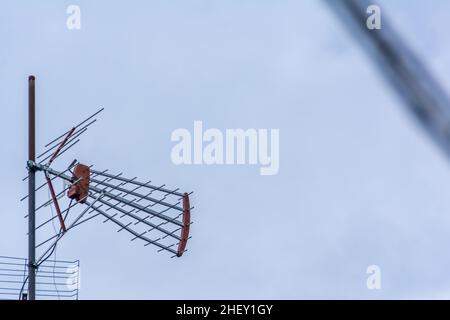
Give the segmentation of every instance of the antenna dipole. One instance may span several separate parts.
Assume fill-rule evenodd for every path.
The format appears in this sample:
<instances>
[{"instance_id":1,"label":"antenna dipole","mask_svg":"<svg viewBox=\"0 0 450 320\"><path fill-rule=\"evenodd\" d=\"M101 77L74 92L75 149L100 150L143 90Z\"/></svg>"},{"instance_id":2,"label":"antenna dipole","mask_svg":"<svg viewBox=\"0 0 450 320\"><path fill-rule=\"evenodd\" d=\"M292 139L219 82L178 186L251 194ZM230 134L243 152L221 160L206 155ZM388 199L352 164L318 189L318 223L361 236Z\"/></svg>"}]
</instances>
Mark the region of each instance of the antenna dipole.
<instances>
[{"instance_id":1,"label":"antenna dipole","mask_svg":"<svg viewBox=\"0 0 450 320\"><path fill-rule=\"evenodd\" d=\"M35 252L35 170L34 166L35 158L35 86L35 78L32 74L28 79L28 149L29 153L27 166L29 174L28 191L29 196L28 199L28 273L29 277L28 282L28 300L35 300L35 277L36 273Z\"/></svg>"}]
</instances>

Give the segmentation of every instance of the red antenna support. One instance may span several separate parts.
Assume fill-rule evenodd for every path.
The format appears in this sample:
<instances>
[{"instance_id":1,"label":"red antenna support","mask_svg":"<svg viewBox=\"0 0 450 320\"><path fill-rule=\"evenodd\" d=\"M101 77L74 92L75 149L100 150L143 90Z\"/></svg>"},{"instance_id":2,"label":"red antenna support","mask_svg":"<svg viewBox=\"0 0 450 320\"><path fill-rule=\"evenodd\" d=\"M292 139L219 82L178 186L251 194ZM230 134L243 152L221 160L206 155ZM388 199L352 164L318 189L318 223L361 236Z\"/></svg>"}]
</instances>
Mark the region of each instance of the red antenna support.
<instances>
[{"instance_id":1,"label":"red antenna support","mask_svg":"<svg viewBox=\"0 0 450 320\"><path fill-rule=\"evenodd\" d=\"M182 256L184 252L186 247L187 241L189 239L190 219L190 204L189 197L188 193L184 193L183 198L183 226L181 230L181 240L179 244L177 252L177 256L180 257Z\"/></svg>"},{"instance_id":2,"label":"red antenna support","mask_svg":"<svg viewBox=\"0 0 450 320\"><path fill-rule=\"evenodd\" d=\"M56 195L52 182L47 173L45 173L46 179L51 195L60 224L62 232L66 232L66 228L63 217L62 216L60 208ZM49 167L59 154L65 145L76 129L75 127L70 130L69 131L63 140L56 149L54 153L52 155L48 163Z\"/></svg>"},{"instance_id":3,"label":"red antenna support","mask_svg":"<svg viewBox=\"0 0 450 320\"><path fill-rule=\"evenodd\" d=\"M70 199L74 199L80 203L85 203L89 193L90 173L90 169L88 165L78 164L74 167L72 180L72 184L67 194Z\"/></svg>"}]
</instances>

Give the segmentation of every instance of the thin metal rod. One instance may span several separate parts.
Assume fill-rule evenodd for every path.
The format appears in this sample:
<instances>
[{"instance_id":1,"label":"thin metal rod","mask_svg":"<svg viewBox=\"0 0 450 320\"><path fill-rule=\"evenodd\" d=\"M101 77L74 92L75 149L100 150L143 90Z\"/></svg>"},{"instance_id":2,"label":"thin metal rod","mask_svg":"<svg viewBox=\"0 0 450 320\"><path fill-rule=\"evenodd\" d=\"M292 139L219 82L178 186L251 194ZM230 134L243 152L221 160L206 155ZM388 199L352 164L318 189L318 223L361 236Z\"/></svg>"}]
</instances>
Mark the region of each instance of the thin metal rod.
<instances>
[{"instance_id":1,"label":"thin metal rod","mask_svg":"<svg viewBox=\"0 0 450 320\"><path fill-rule=\"evenodd\" d=\"M48 184L47 183L46 181L45 183L44 183L37 188L36 187L35 192L40 190L41 189ZM78 162L76 162L68 168L63 171L62 173L65 173L75 166ZM19 200L21 201L25 200L29 196L28 194L26 195L22 198ZM53 176L51 179L52 181L57 178L57 176Z\"/></svg>"},{"instance_id":2,"label":"thin metal rod","mask_svg":"<svg viewBox=\"0 0 450 320\"><path fill-rule=\"evenodd\" d=\"M59 220L62 231L62 232L66 232L66 227L64 221L59 205L53 185L48 174L46 174L46 179L51 195L52 200L55 207L56 212Z\"/></svg>"},{"instance_id":3,"label":"thin metal rod","mask_svg":"<svg viewBox=\"0 0 450 320\"><path fill-rule=\"evenodd\" d=\"M50 179L53 180L57 177L59 177L67 181L71 183L56 195L57 200L58 199L74 184L75 184L81 180L81 178L76 180L77 181L72 181L72 179L69 180L67 175L64 174L67 170L61 173L54 170L50 170L49 168L47 169L40 169L47 173L53 174L53 178ZM36 208L36 212L52 203L52 199L50 199L40 205ZM26 218L29 216L27 215L24 217ZM93 165L89 166L92 167L92 166ZM64 177L61 176L64 175Z\"/></svg>"},{"instance_id":4,"label":"thin metal rod","mask_svg":"<svg viewBox=\"0 0 450 320\"><path fill-rule=\"evenodd\" d=\"M139 189L140 188L142 187L140 186L138 186L134 188L130 191L135 191ZM126 205L119 202L118 201L116 205L121 204L122 207L126 206ZM123 182L118 185L119 186L121 186L126 184L127 183ZM107 211L111 209L110 207L109 209L105 210ZM118 194L120 195L124 194L122 193ZM152 181L147 182L149 183ZM131 200L134 201L136 200Z\"/></svg>"},{"instance_id":5,"label":"thin metal rod","mask_svg":"<svg viewBox=\"0 0 450 320\"><path fill-rule=\"evenodd\" d=\"M75 224L74 224L72 228L73 228L86 222L93 219L94 218L100 215L101 214L97 213L96 214L84 219L83 220L78 222ZM96 211L92 209L88 214L93 213L91 212ZM100 206L98 207L100 208L102 206L104 206L102 205Z\"/></svg>"},{"instance_id":6,"label":"thin metal rod","mask_svg":"<svg viewBox=\"0 0 450 320\"><path fill-rule=\"evenodd\" d=\"M75 181L69 181L72 182L61 191L57 194L56 193L56 198L58 199L74 184L75 184L83 179L81 178L80 178ZM36 212L45 207L46 207L51 204L53 200L51 199L43 203L37 207ZM41 228L41 227L55 219L58 216L53 216L53 217L47 220L36 228L37 229ZM66 209L61 212L63 214L69 210L71 208L77 205L78 203L79 202L74 203L76 204L70 205ZM56 173L56 171L49 172L51 171L47 170L44 172L52 174ZM60 173L52 179L50 180L52 180L56 177L61 177L61 174L64 174ZM86 195L84 198L80 199L80 201L88 197ZM27 215L24 217L26 218L29 216ZM98 186L98 184L95 185Z\"/></svg>"},{"instance_id":7,"label":"thin metal rod","mask_svg":"<svg viewBox=\"0 0 450 320\"><path fill-rule=\"evenodd\" d=\"M55 215L53 216L40 224L40 225L37 226L36 229L37 230L41 228L52 221L58 217ZM78 202L74 202L74 203L70 205L65 209L60 213L63 214L67 212L72 208L79 204Z\"/></svg>"},{"instance_id":8,"label":"thin metal rod","mask_svg":"<svg viewBox=\"0 0 450 320\"><path fill-rule=\"evenodd\" d=\"M89 120L93 118L104 110L103 106L102 108L84 120L75 126L75 128L77 128L81 126L85 123L89 121Z\"/></svg>"},{"instance_id":9,"label":"thin metal rod","mask_svg":"<svg viewBox=\"0 0 450 320\"><path fill-rule=\"evenodd\" d=\"M176 192L172 190L162 188L152 185L142 183L137 181L129 182L132 184L139 185L147 188L154 189L158 189L158 191L176 195L182 197L183 195L183 193ZM128 181L129 179L118 177L114 178L114 175L106 173L104 173L94 170L92 170L92 173L96 173L107 177L122 181Z\"/></svg>"},{"instance_id":10,"label":"thin metal rod","mask_svg":"<svg viewBox=\"0 0 450 320\"><path fill-rule=\"evenodd\" d=\"M77 137L86 132L89 127L97 121L97 119L95 119L93 120L81 128L76 130L73 134L77 134ZM48 153L49 152L55 148L60 144L60 141L55 140L54 142L49 144L48 146L49 150L48 148L44 153ZM62 138L71 131L69 130L64 134L59 137L58 140ZM39 158L44 154L42 154L37 157L38 158ZM52 147L51 145L54 143L54 144Z\"/></svg>"},{"instance_id":11,"label":"thin metal rod","mask_svg":"<svg viewBox=\"0 0 450 320\"><path fill-rule=\"evenodd\" d=\"M60 236L60 234L56 234L54 235L40 243L36 246L36 249L47 243L53 239L54 239Z\"/></svg>"},{"instance_id":12,"label":"thin metal rod","mask_svg":"<svg viewBox=\"0 0 450 320\"><path fill-rule=\"evenodd\" d=\"M42 164L47 160L49 159L52 160L52 161L58 158L68 150L70 149L80 141L80 139L78 139L69 145L65 146L63 150L56 156L52 159L50 159L53 156L51 155L50 155L38 163Z\"/></svg>"},{"instance_id":13,"label":"thin metal rod","mask_svg":"<svg viewBox=\"0 0 450 320\"><path fill-rule=\"evenodd\" d=\"M146 197L152 194L153 192L158 191L158 189L154 189L152 190L144 196L146 196ZM143 200L142 198L135 198L136 202L139 202ZM164 199L170 194L165 194L163 198ZM179 188L177 188L173 190L175 192L179 190ZM164 184L160 187L162 188L166 185Z\"/></svg>"},{"instance_id":14,"label":"thin metal rod","mask_svg":"<svg viewBox=\"0 0 450 320\"><path fill-rule=\"evenodd\" d=\"M138 186L133 189L131 190L134 191L135 191L141 188L142 188L142 186ZM137 200L142 198L135 198L131 201L135 201ZM149 180L149 181L144 184L150 184L151 182L151 180ZM146 195L144 196L146 196L150 195L148 194ZM125 206L123 203L122 206ZM153 191L152 189L151 193ZM137 202L139 202L138 200Z\"/></svg>"},{"instance_id":15,"label":"thin metal rod","mask_svg":"<svg viewBox=\"0 0 450 320\"><path fill-rule=\"evenodd\" d=\"M366 9L372 2L365 0L348 0L344 1L326 0L334 8L339 18L343 18L344 22L351 28L352 33L357 34L360 41L369 52L371 57L378 64L378 68L403 100L408 109L415 117L425 130L442 150L450 157L450 99L448 95L427 67L397 33L387 18L383 15L383 27L379 30L369 30L364 22L366 18Z\"/></svg>"},{"instance_id":16,"label":"thin metal rod","mask_svg":"<svg viewBox=\"0 0 450 320\"><path fill-rule=\"evenodd\" d=\"M70 138L66 143L67 144L69 144L77 138L86 131L88 130L86 129L84 129L79 132L74 132L72 136ZM37 159L39 159L43 157L45 155L51 152L61 144L56 144L56 145L49 149L48 149L39 155L38 154Z\"/></svg>"},{"instance_id":17,"label":"thin metal rod","mask_svg":"<svg viewBox=\"0 0 450 320\"><path fill-rule=\"evenodd\" d=\"M35 211L37 211L36 212L45 207L46 207L52 203L54 201L51 199L45 202L37 207ZM61 191L57 194L56 193L56 198L60 198L60 196L64 194L70 187L70 185L69 185L66 187Z\"/></svg>"},{"instance_id":18,"label":"thin metal rod","mask_svg":"<svg viewBox=\"0 0 450 320\"><path fill-rule=\"evenodd\" d=\"M102 199L99 199L99 202L108 206L124 214L125 215L130 217L151 227L164 233L168 236L170 236L178 240L181 240L181 238L173 233L175 231L170 231L160 227L150 222L146 221L142 218L129 212L121 208L114 208L113 205Z\"/></svg>"},{"instance_id":19,"label":"thin metal rod","mask_svg":"<svg viewBox=\"0 0 450 320\"><path fill-rule=\"evenodd\" d=\"M69 276L75 274L77 272L61 272L55 271L54 273L57 274L65 274L70 275L68 276L72 277L74 276ZM0 268L0 271L22 271L24 270L16 269ZM39 269L39 273L44 273L49 274L49 273L53 274L53 270L52 271L40 270ZM53 264L52 266L49 266L41 265L40 268L44 267L53 268ZM27 264L24 266L27 267ZM37 276L39 276L38 274ZM22 275L23 277L23 274Z\"/></svg>"},{"instance_id":20,"label":"thin metal rod","mask_svg":"<svg viewBox=\"0 0 450 320\"><path fill-rule=\"evenodd\" d=\"M91 119L104 110L104 108L101 108L101 109L93 114L83 121L74 127L77 128L79 127ZM45 145L45 147L47 147L49 146L66 135L67 135L70 130L68 130L62 134Z\"/></svg>"},{"instance_id":21,"label":"thin metal rod","mask_svg":"<svg viewBox=\"0 0 450 320\"><path fill-rule=\"evenodd\" d=\"M61 151L61 150L67 143L70 138L73 134L76 129L77 128L72 128L63 140L58 146L56 150L51 157L49 161L49 165L50 165Z\"/></svg>"},{"instance_id":22,"label":"thin metal rod","mask_svg":"<svg viewBox=\"0 0 450 320\"><path fill-rule=\"evenodd\" d=\"M36 248L38 248L46 243L59 236L59 234L55 234L55 235L45 240L37 245ZM72 229L77 226L93 218L98 215L95 215L85 219L72 225L70 229ZM44 225L52 221L56 216L53 217L42 224L35 229L38 229ZM69 207L62 212L63 213L67 211L74 206L79 204L77 201L75 204L70 207ZM92 213L93 210L91 210L88 214ZM82 199L83 200L87 198L87 196ZM45 260L48 261L52 261L50 260ZM100 207L103 206L102 204Z\"/></svg>"},{"instance_id":23,"label":"thin metal rod","mask_svg":"<svg viewBox=\"0 0 450 320\"><path fill-rule=\"evenodd\" d=\"M72 223L67 229L66 232L62 232L57 235L56 239L52 244L41 256L37 261L40 262L47 254L58 242L67 232L68 231L74 227L80 219L84 216L86 212L90 210L92 205L104 195L100 194L91 205L87 205L89 206L85 209L83 211Z\"/></svg>"},{"instance_id":24,"label":"thin metal rod","mask_svg":"<svg viewBox=\"0 0 450 320\"><path fill-rule=\"evenodd\" d=\"M58 217L55 215L43 222L39 225L36 227L36 231L37 230L41 228L52 221ZM80 204L78 201L77 201L72 204L71 204L65 209L60 213L63 215L69 212L69 210L76 206ZM84 200L88 197L86 194L86 196L79 200L80 201ZM76 181L80 181L82 179L80 179ZM63 219L66 220L66 218Z\"/></svg>"},{"instance_id":25,"label":"thin metal rod","mask_svg":"<svg viewBox=\"0 0 450 320\"><path fill-rule=\"evenodd\" d=\"M28 204L28 262L29 260L28 269L28 273L29 277L28 282L28 296L29 300L35 300L36 288L36 275L35 252L35 168L29 163L28 167L29 171L29 180L28 187L29 191ZM28 121L28 158L30 162L35 162L36 153L35 152L35 76L29 76L28 81L28 109L29 114Z\"/></svg>"},{"instance_id":26,"label":"thin metal rod","mask_svg":"<svg viewBox=\"0 0 450 320\"><path fill-rule=\"evenodd\" d=\"M175 220L174 221L172 217L167 216L156 211L142 206L131 201L127 199L119 197L112 193L103 191L104 193L106 197L117 200L130 206L136 209L141 210L149 214L167 221L172 222L177 225L182 226L184 225L179 221ZM102 192L102 190L95 187L91 187L90 189L95 192L99 193Z\"/></svg>"},{"instance_id":27,"label":"thin metal rod","mask_svg":"<svg viewBox=\"0 0 450 320\"><path fill-rule=\"evenodd\" d=\"M106 197L117 200L130 206L141 211L143 211L151 215L173 223L179 226L183 226L183 223L177 220L175 220L171 217L164 215L156 211L137 204L127 199L116 196L116 195L96 187L93 186L89 188L95 192L100 194L104 194ZM53 175L57 175L63 179L72 182L72 178L65 174L58 172L52 168L37 164L36 167L38 170L42 170L49 173ZM93 169L92 173L99 175L107 176L104 172L94 171ZM108 175L113 179L117 176L112 175ZM131 179L125 179L122 181L128 181Z\"/></svg>"},{"instance_id":28,"label":"thin metal rod","mask_svg":"<svg viewBox=\"0 0 450 320\"><path fill-rule=\"evenodd\" d=\"M131 190L128 190L105 182L101 182L95 179L91 179L92 182L100 184L114 189L134 196L140 198L153 202L156 204L159 204L168 207L172 208L179 211L183 211L184 210L180 207L175 206L172 204L162 201L164 199L157 199L150 197L142 195ZM130 180L126 182L132 184L133 184L134 180Z\"/></svg>"},{"instance_id":29,"label":"thin metal rod","mask_svg":"<svg viewBox=\"0 0 450 320\"><path fill-rule=\"evenodd\" d=\"M146 237L141 235L134 230L130 229L126 225L115 219L111 216L107 214L102 210L92 205L92 208L98 212L106 218L119 226L135 236L136 237L146 242L147 242L146 245L151 244L153 244L157 246L162 249L166 250L176 255L176 251L156 241L160 239L151 240ZM89 202L86 202L87 205L89 205Z\"/></svg>"}]
</instances>

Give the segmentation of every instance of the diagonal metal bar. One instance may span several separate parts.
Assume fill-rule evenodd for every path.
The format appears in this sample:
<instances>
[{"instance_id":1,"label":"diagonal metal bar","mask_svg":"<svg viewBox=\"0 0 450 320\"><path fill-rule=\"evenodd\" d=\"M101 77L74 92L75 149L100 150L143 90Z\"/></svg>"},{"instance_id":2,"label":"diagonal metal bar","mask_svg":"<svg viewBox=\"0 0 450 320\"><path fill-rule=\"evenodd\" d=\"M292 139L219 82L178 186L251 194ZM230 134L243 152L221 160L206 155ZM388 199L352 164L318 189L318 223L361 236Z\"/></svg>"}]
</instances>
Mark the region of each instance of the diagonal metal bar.
<instances>
[{"instance_id":1,"label":"diagonal metal bar","mask_svg":"<svg viewBox=\"0 0 450 320\"><path fill-rule=\"evenodd\" d=\"M67 143L69 139L73 134L76 129L77 128L72 128L67 135L63 140L58 146L56 149L56 150L51 156L49 161L49 165L51 164L61 151L62 149Z\"/></svg>"},{"instance_id":2,"label":"diagonal metal bar","mask_svg":"<svg viewBox=\"0 0 450 320\"><path fill-rule=\"evenodd\" d=\"M64 174L65 173L74 167L78 162L76 162L68 168L61 172ZM48 184L45 182L37 188L36 187L35 192L40 190L41 189ZM28 198L29 196L28 194L19 200L22 201ZM59 176L53 176L51 179L52 181L58 177ZM92 168L92 165L91 166Z\"/></svg>"},{"instance_id":3,"label":"diagonal metal bar","mask_svg":"<svg viewBox=\"0 0 450 320\"><path fill-rule=\"evenodd\" d=\"M41 209L48 206L48 205L52 203L53 199L50 199L39 206L36 210L36 212ZM55 195L57 199L62 195L69 189L71 185L68 185L61 191L57 194ZM81 180L79 179L74 182L75 183L79 181ZM25 218L29 216L27 215L26 215ZM48 170L47 172L49 172Z\"/></svg>"},{"instance_id":4,"label":"diagonal metal bar","mask_svg":"<svg viewBox=\"0 0 450 320\"><path fill-rule=\"evenodd\" d=\"M116 199L114 200L119 200L123 203L127 204L132 207L136 209L141 210L149 214L154 216L181 226L184 225L178 221L173 221L173 218L162 214L154 210L147 208L136 203L131 202L130 200L118 197L114 194L105 191L97 187L90 187L91 191L98 193L102 193L109 198ZM42 170L54 175L59 175L61 178L71 182L71 177L65 174L63 174L49 167L38 164L35 165L38 170ZM97 171L94 173L102 173ZM113 177L115 176L110 176Z\"/></svg>"},{"instance_id":5,"label":"diagonal metal bar","mask_svg":"<svg viewBox=\"0 0 450 320\"><path fill-rule=\"evenodd\" d=\"M82 134L87 131L87 128L84 129L78 132L75 131L72 135L67 141L66 144L69 144L76 139ZM37 159L43 158L42 157L45 155L49 153L59 146L58 144L52 147L53 148L48 149L39 155L38 154Z\"/></svg>"},{"instance_id":6,"label":"diagonal metal bar","mask_svg":"<svg viewBox=\"0 0 450 320\"><path fill-rule=\"evenodd\" d=\"M106 218L119 226L123 229L124 229L136 237L146 242L146 245L151 244L157 246L162 249L170 252L174 254L178 253L174 250L158 242L159 239L152 240L142 235L141 235L134 230L130 228L129 228L124 224L118 220L113 218L102 210L91 204L93 209L94 209ZM87 201L86 204L90 204Z\"/></svg>"},{"instance_id":7,"label":"diagonal metal bar","mask_svg":"<svg viewBox=\"0 0 450 320\"><path fill-rule=\"evenodd\" d=\"M51 195L52 200L55 207L56 211L60 224L61 228L63 233L66 232L66 227L61 212L57 198L55 192L52 182L49 177L47 173L46 176L46 178Z\"/></svg>"},{"instance_id":8,"label":"diagonal metal bar","mask_svg":"<svg viewBox=\"0 0 450 320\"><path fill-rule=\"evenodd\" d=\"M138 186L134 188L130 191L135 191L139 189L140 188L142 188L142 186ZM124 185L129 182L123 182L118 185L119 187ZM136 177L131 180L131 181L136 179L138 177ZM148 182L146 183L148 184L152 182L150 181ZM123 194L122 192L118 195L122 195ZM122 206L124 206L123 203Z\"/></svg>"},{"instance_id":9,"label":"diagonal metal bar","mask_svg":"<svg viewBox=\"0 0 450 320\"><path fill-rule=\"evenodd\" d=\"M145 197L146 197L150 196L153 192L157 191L156 189L152 189L150 192L145 195ZM137 197L132 200L133 201L139 202L143 200L143 199L139 197ZM135 191L144 186L139 186L132 190ZM163 198L164 199L169 195L167 194L165 194ZM179 188L177 188L173 190L175 192L179 190ZM151 181L150 181L145 184L147 184L151 183ZM160 187L162 187L166 186L164 184ZM123 205L121 206L126 206L124 205Z\"/></svg>"},{"instance_id":10,"label":"diagonal metal bar","mask_svg":"<svg viewBox=\"0 0 450 320\"><path fill-rule=\"evenodd\" d=\"M143 221L143 219L142 218L119 207L120 208L115 208L115 209L123 214L143 223L150 227L151 227L172 237L178 240L181 240L181 238L173 233L173 232L160 227L155 224L152 223L147 221ZM100 198L99 202L107 206L113 207L112 206L112 205L106 201Z\"/></svg>"},{"instance_id":11,"label":"diagonal metal bar","mask_svg":"<svg viewBox=\"0 0 450 320\"><path fill-rule=\"evenodd\" d=\"M368 51L371 57L377 65L385 78L393 87L410 111L434 141L450 157L450 99L448 95L426 66L396 32L385 15L383 15L383 24L381 30L369 30L366 26L366 11L371 3L366 0L348 0L344 1L326 0L336 13L357 37Z\"/></svg>"},{"instance_id":12,"label":"diagonal metal bar","mask_svg":"<svg viewBox=\"0 0 450 320\"><path fill-rule=\"evenodd\" d=\"M79 221L72 226L72 228L74 228L86 222L91 220L96 217L100 215L101 214L97 213L96 214L84 219L80 221ZM96 210L93 209L87 213L87 215L91 214L91 213ZM99 208L103 206L103 204L99 206Z\"/></svg>"},{"instance_id":13,"label":"diagonal metal bar","mask_svg":"<svg viewBox=\"0 0 450 320\"><path fill-rule=\"evenodd\" d=\"M77 217L67 229L66 232L60 232L60 233L56 235L56 239L53 243L41 256L36 262L38 266L41 261L47 254L58 242L67 232L68 231L74 227L78 222L85 214L88 211L92 208L92 205L96 203L103 195L104 194L100 194L84 211ZM42 244L38 245L41 246Z\"/></svg>"},{"instance_id":14,"label":"diagonal metal bar","mask_svg":"<svg viewBox=\"0 0 450 320\"><path fill-rule=\"evenodd\" d=\"M38 229L49 223L57 217L58 216L53 216L53 217L47 220L37 227L35 228ZM69 185L56 195L57 199L69 189L71 185ZM40 209L49 205L52 201L53 200L48 200L37 208L36 211ZM69 206L69 207L62 211L62 215L63 214L78 204L78 202L77 202L72 205ZM79 179L72 183L72 184L76 183L81 180ZM81 199L80 200L80 201L85 199L88 197L86 196ZM101 190L105 190L108 188L105 188ZM61 176L61 172L60 174L57 176ZM97 187L100 184L96 184ZM27 217L26 215L25 218Z\"/></svg>"},{"instance_id":15,"label":"diagonal metal bar","mask_svg":"<svg viewBox=\"0 0 450 320\"><path fill-rule=\"evenodd\" d=\"M54 149L56 147L61 144L58 140L69 134L73 129L73 128L77 129L78 128L87 122L95 116L104 110L104 108L101 108L101 109L81 122L71 129L65 132L45 145L45 148L49 147L49 146L58 141L59 142L55 144L57 145L51 147L50 150ZM88 127L97 121L97 119L94 119L79 130L79 132L81 131L85 132ZM28 175L26 177L21 180L24 181L28 179ZM71 147L76 144L80 140L77 140ZM44 154L42 154L38 156L38 158L42 156ZM49 150L48 150L43 153L47 153ZM65 150L64 151L64 152L68 150L69 148ZM45 160L41 162L42 164ZM71 141L73 140L72 138Z\"/></svg>"},{"instance_id":16,"label":"diagonal metal bar","mask_svg":"<svg viewBox=\"0 0 450 320\"><path fill-rule=\"evenodd\" d=\"M105 182L101 182L95 179L91 179L91 181L102 184L103 185L134 196L144 199L148 201L154 202L155 204L159 204L168 207L172 208L179 211L183 211L182 207L173 206L173 204L168 203L164 201L161 200L163 199L157 199L143 195L142 195L131 190L129 190L116 186L110 184ZM131 185L133 182L131 179L129 182Z\"/></svg>"},{"instance_id":17,"label":"diagonal metal bar","mask_svg":"<svg viewBox=\"0 0 450 320\"><path fill-rule=\"evenodd\" d=\"M127 184L129 182L122 182L117 185L119 187L120 187ZM122 192L118 194L118 196L122 196L123 194ZM130 180L130 181L134 180L138 177L136 177ZM109 188L111 189L109 191L115 190L113 188ZM135 191L137 189L135 188L131 191ZM108 211L112 208L109 208L105 211ZM120 204L120 202L117 202L116 205ZM110 181L112 180L108 180L106 181ZM105 181L104 179L103 181Z\"/></svg>"},{"instance_id":18,"label":"diagonal metal bar","mask_svg":"<svg viewBox=\"0 0 450 320\"><path fill-rule=\"evenodd\" d=\"M105 196L116 200L120 200L121 202L126 204L136 209L141 210L149 214L154 216L181 226L183 225L181 222L177 221L173 221L173 218L166 215L160 213L154 210L147 208L146 208L127 199L116 196L116 195L109 192L104 192ZM96 192L101 192L101 190L95 187L91 187L91 191L92 190Z\"/></svg>"},{"instance_id":19,"label":"diagonal metal bar","mask_svg":"<svg viewBox=\"0 0 450 320\"><path fill-rule=\"evenodd\" d=\"M78 139L69 145L65 146L63 150L60 152L54 157L51 155L45 158L39 162L41 164L45 163L48 159L52 160L52 161L58 158L67 151L77 144L80 140L81 139Z\"/></svg>"},{"instance_id":20,"label":"diagonal metal bar","mask_svg":"<svg viewBox=\"0 0 450 320\"><path fill-rule=\"evenodd\" d=\"M36 227L36 231L37 230L41 228L52 221L58 217L56 216L52 216L52 217L45 221L40 224L40 225ZM67 212L71 209L79 204L78 202L74 202L74 203L70 205L65 209L60 213L63 214ZM80 199L83 200L87 197Z\"/></svg>"},{"instance_id":21,"label":"diagonal metal bar","mask_svg":"<svg viewBox=\"0 0 450 320\"><path fill-rule=\"evenodd\" d=\"M89 120L93 118L105 109L103 108L102 108L84 120L80 123L75 126L75 128L77 128L81 126L85 123L89 121ZM71 130L67 131L51 141L45 145L46 148L66 135L66 134ZM95 122L97 120L93 121L92 122L91 124Z\"/></svg>"},{"instance_id":22,"label":"diagonal metal bar","mask_svg":"<svg viewBox=\"0 0 450 320\"><path fill-rule=\"evenodd\" d=\"M46 207L51 204L53 200L51 199L47 201L42 204L38 207L36 208L36 212L41 209L45 207ZM67 187L65 188L57 194L56 195L57 199L58 198L63 194L64 194L64 192L68 190L69 187ZM26 215L25 218L29 216L27 215Z\"/></svg>"},{"instance_id":23,"label":"diagonal metal bar","mask_svg":"<svg viewBox=\"0 0 450 320\"><path fill-rule=\"evenodd\" d=\"M182 197L183 195L182 193L176 192L175 192L172 190L162 188L152 185L145 185L144 183L136 181L133 181L132 184L144 186L144 184L146 188L154 189L158 189L158 191L176 195ZM100 175L106 176L112 178L113 176L114 175L99 172L99 171L94 170L91 172L97 173ZM130 179L128 179L120 177L121 178L115 178L115 179L123 181L126 181Z\"/></svg>"}]
</instances>

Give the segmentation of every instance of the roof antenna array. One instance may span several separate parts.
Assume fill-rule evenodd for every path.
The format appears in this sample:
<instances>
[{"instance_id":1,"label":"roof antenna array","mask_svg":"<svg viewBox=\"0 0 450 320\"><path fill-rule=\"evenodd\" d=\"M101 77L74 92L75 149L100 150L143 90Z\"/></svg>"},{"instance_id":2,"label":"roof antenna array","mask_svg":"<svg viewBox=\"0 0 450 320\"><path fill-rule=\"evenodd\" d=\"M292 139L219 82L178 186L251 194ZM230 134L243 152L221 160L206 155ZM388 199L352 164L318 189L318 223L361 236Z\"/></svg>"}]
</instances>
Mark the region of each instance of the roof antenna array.
<instances>
[{"instance_id":1,"label":"roof antenna array","mask_svg":"<svg viewBox=\"0 0 450 320\"><path fill-rule=\"evenodd\" d=\"M113 174L106 170L95 170L92 165L87 165L74 160L63 170L54 170L53 165L56 160L80 141L80 136L87 131L89 127L97 121L96 117L104 110L103 108L45 145L45 151L36 157L35 150L35 76L29 76L29 158L27 162L28 176L22 180L28 180L28 194L20 200L28 199L28 252L28 299L32 300L36 299L36 272L41 264L51 256L57 244L65 234L78 226L99 216L104 218L103 223L110 222L119 227L118 232L125 231L132 235L131 241L140 240L146 245L156 246L159 252L168 252L173 257L181 257L186 250L191 221L190 216L191 208L189 196L193 193L180 192L179 188L170 189L164 185L154 185L151 181L141 182L136 178L124 178L121 173ZM36 245L36 231L54 223L57 218L59 231ZM40 210L47 207L54 208L56 214L36 225L36 217ZM48 188L50 199L36 207L36 192L46 187ZM63 190L57 193L53 184L54 179L60 179L65 182ZM36 173L43 173L45 182L36 188ZM83 208L76 216L70 210L75 207ZM66 194L68 203L63 209L62 202ZM37 249L42 251L36 259Z\"/></svg>"}]
</instances>

